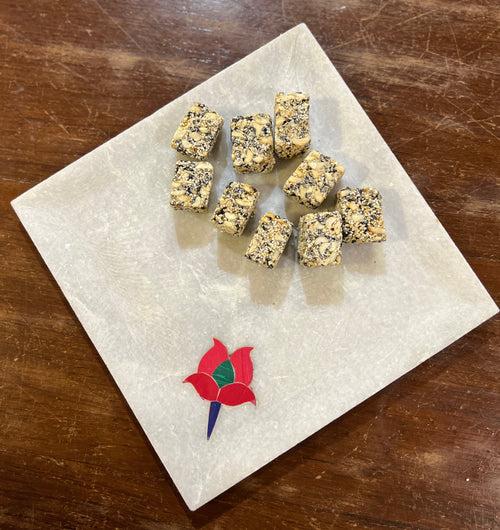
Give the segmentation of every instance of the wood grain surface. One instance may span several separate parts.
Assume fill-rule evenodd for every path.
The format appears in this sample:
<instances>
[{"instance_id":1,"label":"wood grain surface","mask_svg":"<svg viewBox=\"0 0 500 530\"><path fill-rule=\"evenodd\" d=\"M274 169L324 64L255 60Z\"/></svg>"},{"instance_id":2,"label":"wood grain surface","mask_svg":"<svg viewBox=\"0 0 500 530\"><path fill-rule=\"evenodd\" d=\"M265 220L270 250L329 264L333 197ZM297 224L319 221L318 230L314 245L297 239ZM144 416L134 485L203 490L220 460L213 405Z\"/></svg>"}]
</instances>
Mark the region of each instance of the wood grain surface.
<instances>
[{"instance_id":1,"label":"wood grain surface","mask_svg":"<svg viewBox=\"0 0 500 530\"><path fill-rule=\"evenodd\" d=\"M0 528L67 528L299 528L498 529L499 485L499 318L493 319L195 513L189 513L94 349L10 207L10 200L165 104L298 23L305 21L497 303L500 289L498 253L499 225L499 101L499 4L493 0L278 0L29 0L0 0L0 401Z\"/></svg>"}]
</instances>

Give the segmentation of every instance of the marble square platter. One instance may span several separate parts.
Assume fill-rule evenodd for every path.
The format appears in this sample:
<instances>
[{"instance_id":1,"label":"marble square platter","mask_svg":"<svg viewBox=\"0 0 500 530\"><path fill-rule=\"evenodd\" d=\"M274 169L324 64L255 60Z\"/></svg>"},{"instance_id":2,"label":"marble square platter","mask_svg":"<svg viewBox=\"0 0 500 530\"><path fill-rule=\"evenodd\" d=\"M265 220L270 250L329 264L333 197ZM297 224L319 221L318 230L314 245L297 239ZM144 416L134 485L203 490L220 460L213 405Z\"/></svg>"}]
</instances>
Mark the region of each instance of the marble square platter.
<instances>
[{"instance_id":1,"label":"marble square platter","mask_svg":"<svg viewBox=\"0 0 500 530\"><path fill-rule=\"evenodd\" d=\"M473 329L498 311L496 306L306 26L301 24L239 61L15 199L12 205L88 334L190 509L195 510ZM339 160L347 170L342 185L377 187L382 192L388 239L384 244L344 245L342 266L317 270L298 267L293 241L275 270L263 269L242 258L256 219L240 239L217 233L209 222L209 214L178 213L168 206L169 188L177 155L168 144L189 103L200 100L221 113L225 120L223 133L211 158L216 173L209 212L227 183L235 178L231 165L228 126L233 115L272 111L275 92L301 90L311 95L312 147ZM183 379L195 371L200 358L211 345L214 336L232 349L253 345L254 378L252 384L257 402L236 407L223 407L210 441L206 436L208 405ZM301 159L280 162L273 173L239 177L262 191L256 217L271 209L296 224L300 215L308 211L285 197L280 188ZM323 209L334 206L331 197Z\"/></svg>"}]
</instances>

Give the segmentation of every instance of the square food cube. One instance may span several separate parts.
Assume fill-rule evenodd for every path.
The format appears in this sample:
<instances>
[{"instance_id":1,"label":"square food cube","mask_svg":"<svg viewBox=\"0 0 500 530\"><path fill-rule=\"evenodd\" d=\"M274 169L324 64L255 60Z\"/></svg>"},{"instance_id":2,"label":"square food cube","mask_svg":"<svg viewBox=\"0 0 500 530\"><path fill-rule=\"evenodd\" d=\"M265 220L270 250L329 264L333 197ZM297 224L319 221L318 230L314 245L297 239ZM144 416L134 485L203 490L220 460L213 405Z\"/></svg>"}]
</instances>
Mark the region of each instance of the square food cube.
<instances>
[{"instance_id":1,"label":"square food cube","mask_svg":"<svg viewBox=\"0 0 500 530\"><path fill-rule=\"evenodd\" d=\"M171 189L170 204L174 209L200 212L207 209L213 180L213 166L208 162L199 162L182 160L176 162L175 170L175 174L171 184Z\"/></svg>"},{"instance_id":2,"label":"square food cube","mask_svg":"<svg viewBox=\"0 0 500 530\"><path fill-rule=\"evenodd\" d=\"M341 260L342 229L341 224L341 217L339 213L335 212L323 212L306 214L300 218L299 225L298 254L299 262L308 267L315 267L340 264Z\"/></svg>"},{"instance_id":3,"label":"square food cube","mask_svg":"<svg viewBox=\"0 0 500 530\"><path fill-rule=\"evenodd\" d=\"M232 119L231 126L232 156L233 168L240 173L264 173L269 172L273 169L275 162L273 147L272 124L271 117L267 114L260 114L238 116Z\"/></svg>"},{"instance_id":4,"label":"square food cube","mask_svg":"<svg viewBox=\"0 0 500 530\"><path fill-rule=\"evenodd\" d=\"M252 261L259 264L264 265L271 269L275 267L281 256L291 235L293 226L291 222L271 212L267 212L261 219L247 249L245 256Z\"/></svg>"},{"instance_id":5,"label":"square food cube","mask_svg":"<svg viewBox=\"0 0 500 530\"><path fill-rule=\"evenodd\" d=\"M304 152L308 149L311 141L309 126L309 112L310 104L308 95L301 92L286 93L280 92L275 97L275 128L274 141L276 154L281 158L291 158Z\"/></svg>"},{"instance_id":6,"label":"square food cube","mask_svg":"<svg viewBox=\"0 0 500 530\"><path fill-rule=\"evenodd\" d=\"M180 153L198 160L204 160L213 148L223 124L223 117L216 112L208 108L205 104L199 103L194 103L183 118L174 135L171 142L171 147Z\"/></svg>"},{"instance_id":7,"label":"square food cube","mask_svg":"<svg viewBox=\"0 0 500 530\"><path fill-rule=\"evenodd\" d=\"M342 219L343 238L344 242L353 243L359 243L380 242L386 240L386 234L382 212L382 198L378 190L368 187L363 188L343 188L337 194L337 198L336 209L340 212Z\"/></svg>"},{"instance_id":8,"label":"square food cube","mask_svg":"<svg viewBox=\"0 0 500 530\"><path fill-rule=\"evenodd\" d=\"M344 168L333 159L313 149L287 180L283 188L284 192L302 204L311 208L317 208L326 198L329 193L344 173Z\"/></svg>"},{"instance_id":9,"label":"square food cube","mask_svg":"<svg viewBox=\"0 0 500 530\"><path fill-rule=\"evenodd\" d=\"M259 191L249 184L234 181L228 184L219 200L211 220L219 230L232 235L240 236L244 230L248 221L254 212L259 195Z\"/></svg>"}]
</instances>

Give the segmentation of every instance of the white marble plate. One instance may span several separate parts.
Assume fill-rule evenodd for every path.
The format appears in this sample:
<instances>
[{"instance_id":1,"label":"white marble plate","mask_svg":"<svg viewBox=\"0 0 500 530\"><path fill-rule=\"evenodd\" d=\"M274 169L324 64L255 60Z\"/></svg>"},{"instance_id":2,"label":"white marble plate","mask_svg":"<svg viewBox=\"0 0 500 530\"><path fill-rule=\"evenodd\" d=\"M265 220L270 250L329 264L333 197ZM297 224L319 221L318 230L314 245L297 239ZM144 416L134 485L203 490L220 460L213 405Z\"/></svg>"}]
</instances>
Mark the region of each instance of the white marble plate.
<instances>
[{"instance_id":1,"label":"white marble plate","mask_svg":"<svg viewBox=\"0 0 500 530\"><path fill-rule=\"evenodd\" d=\"M299 25L168 105L17 198L12 205L113 376L190 509L196 509L442 349L496 313L498 309L305 25ZM263 270L242 257L251 231L238 239L216 233L206 216L173 211L168 205L169 182L177 155L167 145L189 103L199 99L222 113L227 125L212 157L217 177L210 204L211 210L226 183L233 179L227 123L237 114L261 111L272 113L275 91L296 89L310 93L313 147L340 160L346 168L343 185L372 185L383 193L388 241L379 245L345 246L341 267L309 271L296 264L293 243L275 270ZM211 346L211 337L217 337L231 349L253 345L255 406L223 407L211 440L206 439L208 402L202 401L191 386L181 381L195 370L202 354ZM295 222L305 210L286 199L279 188L300 160L281 163L272 174L244 177L262 191L258 214L271 209Z\"/></svg>"}]
</instances>

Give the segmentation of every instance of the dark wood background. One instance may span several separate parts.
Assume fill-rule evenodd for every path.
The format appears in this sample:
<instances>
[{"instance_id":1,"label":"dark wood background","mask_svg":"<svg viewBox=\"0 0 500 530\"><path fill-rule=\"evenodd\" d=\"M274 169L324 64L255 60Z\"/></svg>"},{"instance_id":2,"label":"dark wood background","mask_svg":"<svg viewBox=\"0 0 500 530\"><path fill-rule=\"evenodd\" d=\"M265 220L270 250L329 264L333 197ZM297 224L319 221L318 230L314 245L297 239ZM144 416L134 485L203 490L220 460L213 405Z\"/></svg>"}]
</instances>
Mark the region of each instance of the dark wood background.
<instances>
[{"instance_id":1,"label":"dark wood background","mask_svg":"<svg viewBox=\"0 0 500 530\"><path fill-rule=\"evenodd\" d=\"M498 318L490 321L195 513L187 510L86 335L8 204L13 198L217 72L298 23L306 22L482 281L498 302L500 291L498 251L499 225L499 104L499 4L493 0L320 0L177 0L0 0L0 336L0 528L135 528L152 529L197 527L230 528L398 528L427 529L498 528L497 510L500 503L498 433L500 423Z\"/></svg>"}]
</instances>

